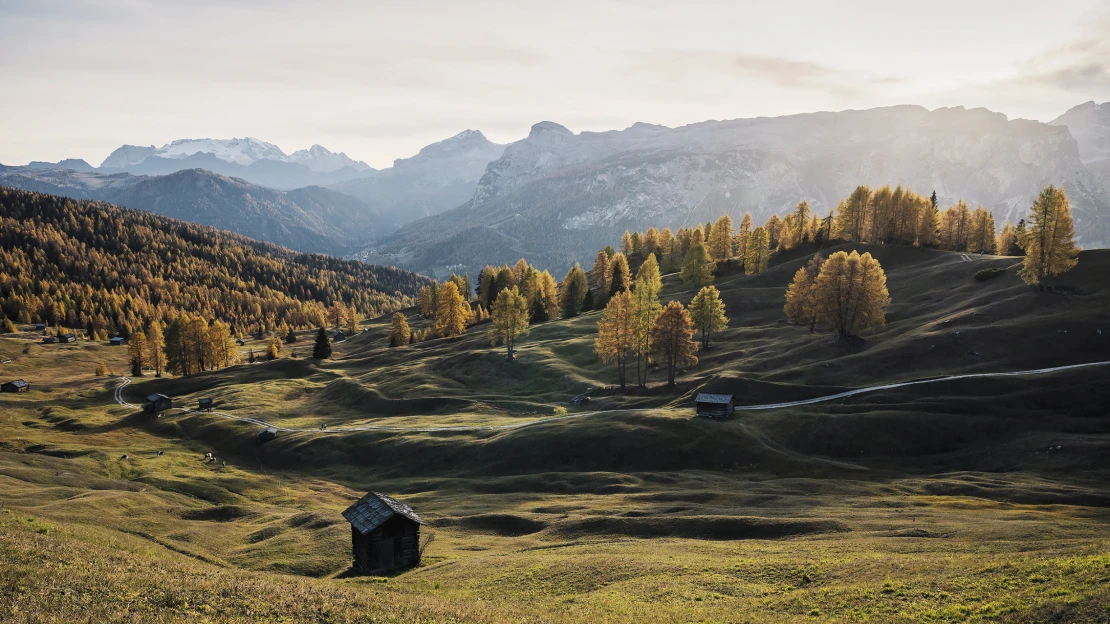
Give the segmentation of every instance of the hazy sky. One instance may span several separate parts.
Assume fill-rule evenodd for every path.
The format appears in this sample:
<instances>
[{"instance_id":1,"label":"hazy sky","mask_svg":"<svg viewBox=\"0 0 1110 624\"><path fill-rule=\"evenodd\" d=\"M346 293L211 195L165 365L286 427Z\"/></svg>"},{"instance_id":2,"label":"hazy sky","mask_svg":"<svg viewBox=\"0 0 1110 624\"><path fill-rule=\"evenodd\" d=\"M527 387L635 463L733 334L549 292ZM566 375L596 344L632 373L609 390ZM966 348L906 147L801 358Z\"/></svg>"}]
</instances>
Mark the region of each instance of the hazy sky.
<instances>
[{"instance_id":1,"label":"hazy sky","mask_svg":"<svg viewBox=\"0 0 1110 624\"><path fill-rule=\"evenodd\" d=\"M928 106L982 106L1016 117L1050 120L1077 103L1110 100L1110 11L1107 0L876 0L737 2L527 1L494 2L387 0L293 2L255 0L0 0L0 164L80 157L97 166L119 144L160 145L177 138L252 136L276 143L288 153L317 143L381 167L466 128L481 129L492 141L509 142L523 137L534 122L552 119L576 131L623 128L639 120L672 126L699 121L912 103Z\"/></svg>"}]
</instances>

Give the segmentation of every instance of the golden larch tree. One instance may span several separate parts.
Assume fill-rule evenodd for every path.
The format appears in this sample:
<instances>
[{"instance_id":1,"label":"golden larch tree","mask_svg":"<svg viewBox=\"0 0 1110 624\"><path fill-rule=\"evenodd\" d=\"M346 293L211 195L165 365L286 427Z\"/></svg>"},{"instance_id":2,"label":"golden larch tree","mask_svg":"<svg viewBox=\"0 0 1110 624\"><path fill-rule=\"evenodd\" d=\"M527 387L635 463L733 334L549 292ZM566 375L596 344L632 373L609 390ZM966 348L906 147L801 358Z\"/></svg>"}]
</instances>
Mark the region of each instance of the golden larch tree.
<instances>
[{"instance_id":1,"label":"golden larch tree","mask_svg":"<svg viewBox=\"0 0 1110 624\"><path fill-rule=\"evenodd\" d=\"M786 301L784 307L785 316L797 324L809 324L812 333L815 329L817 317L816 281L824 260L818 253L796 272L793 280L786 292Z\"/></svg>"},{"instance_id":2,"label":"golden larch tree","mask_svg":"<svg viewBox=\"0 0 1110 624\"><path fill-rule=\"evenodd\" d=\"M565 276L559 288L559 303L563 318L572 318L577 315L589 289L587 276L578 263L575 263Z\"/></svg>"},{"instance_id":3,"label":"golden larch tree","mask_svg":"<svg viewBox=\"0 0 1110 624\"><path fill-rule=\"evenodd\" d=\"M131 367L132 376L143 376L143 368L147 359L148 343L144 332L137 332L132 334L128 341L128 350Z\"/></svg>"},{"instance_id":4,"label":"golden larch tree","mask_svg":"<svg viewBox=\"0 0 1110 624\"><path fill-rule=\"evenodd\" d=\"M405 314L401 312L395 312L392 318L389 336L389 343L391 347L407 346L410 342L412 333Z\"/></svg>"},{"instance_id":5,"label":"golden larch tree","mask_svg":"<svg viewBox=\"0 0 1110 624\"><path fill-rule=\"evenodd\" d=\"M689 312L694 329L701 332L701 345L702 349L708 348L712 333L725 329L728 324L728 319L725 313L725 305L717 288L713 286L704 286L689 304Z\"/></svg>"},{"instance_id":6,"label":"golden larch tree","mask_svg":"<svg viewBox=\"0 0 1110 624\"><path fill-rule=\"evenodd\" d=\"M706 250L704 245L700 242L691 246L686 256L680 275L684 284L689 286L700 287L713 281L715 265Z\"/></svg>"},{"instance_id":7,"label":"golden larch tree","mask_svg":"<svg viewBox=\"0 0 1110 624\"><path fill-rule=\"evenodd\" d=\"M647 382L647 367L652 353L651 340L653 326L661 308L658 295L662 287L659 267L654 255L649 255L638 270L632 292L633 304L635 308L634 336L637 365L637 382L640 387L645 387Z\"/></svg>"},{"instance_id":8,"label":"golden larch tree","mask_svg":"<svg viewBox=\"0 0 1110 624\"><path fill-rule=\"evenodd\" d=\"M662 309L655 322L652 340L656 356L662 361L666 362L668 385L674 387L677 369L681 366L689 366L697 363L696 354L699 345L692 338L694 330L688 311L678 301L671 301Z\"/></svg>"},{"instance_id":9,"label":"golden larch tree","mask_svg":"<svg viewBox=\"0 0 1110 624\"><path fill-rule=\"evenodd\" d=\"M598 253L589 275L590 279L590 287L602 293L609 293L609 288L610 273L609 264L609 257L605 250L600 250Z\"/></svg>"},{"instance_id":10,"label":"golden larch tree","mask_svg":"<svg viewBox=\"0 0 1110 624\"><path fill-rule=\"evenodd\" d=\"M147 340L147 360L153 368L155 373L155 377L161 377L166 364L166 359L164 351L165 347L165 341L161 322L156 319L151 322L146 334Z\"/></svg>"},{"instance_id":11,"label":"golden larch tree","mask_svg":"<svg viewBox=\"0 0 1110 624\"><path fill-rule=\"evenodd\" d=\"M802 200L796 207L793 213L794 220L793 223L794 229L793 240L795 245L810 242L812 231L810 224L811 210L807 200Z\"/></svg>"},{"instance_id":12,"label":"golden larch tree","mask_svg":"<svg viewBox=\"0 0 1110 624\"><path fill-rule=\"evenodd\" d=\"M454 338L460 335L465 331L471 312L468 304L464 301L455 284L451 282L447 282L438 289L438 306L436 312L436 321L434 327L435 334L440 337Z\"/></svg>"},{"instance_id":13,"label":"golden larch tree","mask_svg":"<svg viewBox=\"0 0 1110 624\"><path fill-rule=\"evenodd\" d=\"M818 321L826 322L835 327L841 340L851 338L855 332L883 325L885 321L885 308L890 303L885 274L879 263L867 252L861 256L856 250L848 254L842 251L832 254L822 265L816 281L816 304Z\"/></svg>"},{"instance_id":14,"label":"golden larch tree","mask_svg":"<svg viewBox=\"0 0 1110 624\"><path fill-rule=\"evenodd\" d=\"M750 275L758 273L766 270L769 261L770 247L769 235L763 227L756 227L748 238L744 265L745 269L745 274Z\"/></svg>"},{"instance_id":15,"label":"golden larch tree","mask_svg":"<svg viewBox=\"0 0 1110 624\"><path fill-rule=\"evenodd\" d=\"M714 261L719 263L729 260L733 255L733 224L731 219L727 214L718 219L710 231L709 252Z\"/></svg>"},{"instance_id":16,"label":"golden larch tree","mask_svg":"<svg viewBox=\"0 0 1110 624\"><path fill-rule=\"evenodd\" d=\"M1077 265L1080 248L1075 244L1074 227L1068 198L1063 188L1050 185L1041 192L1031 209L1028 230L1025 236L1025 260L1019 274L1027 284L1045 286L1048 279L1063 274Z\"/></svg>"},{"instance_id":17,"label":"golden larch tree","mask_svg":"<svg viewBox=\"0 0 1110 624\"><path fill-rule=\"evenodd\" d=\"M735 244L734 254L743 262L746 258L746 250L747 242L751 232L753 224L753 220L750 212L746 212L741 220L736 236L734 238L734 246Z\"/></svg>"},{"instance_id":18,"label":"golden larch tree","mask_svg":"<svg viewBox=\"0 0 1110 624\"><path fill-rule=\"evenodd\" d=\"M608 294L611 296L629 289L631 281L631 275L627 259L625 253L617 253L610 259L609 290Z\"/></svg>"},{"instance_id":19,"label":"golden larch tree","mask_svg":"<svg viewBox=\"0 0 1110 624\"><path fill-rule=\"evenodd\" d=\"M507 358L513 361L516 338L529 332L529 303L516 286L499 292L490 312L492 326L488 334L491 345L506 344Z\"/></svg>"},{"instance_id":20,"label":"golden larch tree","mask_svg":"<svg viewBox=\"0 0 1110 624\"><path fill-rule=\"evenodd\" d=\"M598 335L595 341L595 351L605 363L616 362L619 385L623 391L626 387L626 367L628 355L633 352L635 345L633 326L635 322L635 311L630 291L625 290L612 297L606 307L598 324Z\"/></svg>"}]
</instances>

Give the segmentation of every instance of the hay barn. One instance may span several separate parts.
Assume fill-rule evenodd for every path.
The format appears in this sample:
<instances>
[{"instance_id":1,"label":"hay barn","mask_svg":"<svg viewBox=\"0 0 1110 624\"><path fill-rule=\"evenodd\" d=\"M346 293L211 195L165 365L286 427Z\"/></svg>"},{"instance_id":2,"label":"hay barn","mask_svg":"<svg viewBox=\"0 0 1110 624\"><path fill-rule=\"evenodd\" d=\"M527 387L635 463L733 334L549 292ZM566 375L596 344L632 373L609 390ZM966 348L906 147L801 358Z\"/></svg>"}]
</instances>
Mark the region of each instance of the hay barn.
<instances>
[{"instance_id":1,"label":"hay barn","mask_svg":"<svg viewBox=\"0 0 1110 624\"><path fill-rule=\"evenodd\" d=\"M383 494L370 492L342 513L352 527L353 567L361 572L374 573L383 573L407 568L417 565L420 560L420 527L425 524L411 507Z\"/></svg>"}]
</instances>

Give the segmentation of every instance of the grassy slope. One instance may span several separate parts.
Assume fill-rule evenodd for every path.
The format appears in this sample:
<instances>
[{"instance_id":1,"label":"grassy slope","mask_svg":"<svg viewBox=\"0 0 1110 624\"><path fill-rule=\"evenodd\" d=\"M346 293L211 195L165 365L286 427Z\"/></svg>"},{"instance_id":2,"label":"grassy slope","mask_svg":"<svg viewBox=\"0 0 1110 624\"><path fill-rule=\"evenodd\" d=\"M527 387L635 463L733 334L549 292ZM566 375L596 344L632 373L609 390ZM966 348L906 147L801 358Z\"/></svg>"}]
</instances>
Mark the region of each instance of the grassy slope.
<instances>
[{"instance_id":1,"label":"grassy slope","mask_svg":"<svg viewBox=\"0 0 1110 624\"><path fill-rule=\"evenodd\" d=\"M110 384L89 374L98 360L123 370L122 349L91 345L50 347L0 339L0 371L36 382L31 395L0 398L0 505L2 607L60 619L89 608L94 617L276 619L279 613L334 622L363 612L388 620L713 620L856 621L1103 620L1110 612L1109 495L1105 371L1080 371L1040 378L970 381L877 393L833 404L747 415L725 424L691 419L685 410L614 414L502 432L283 436L264 446L253 442L254 428L197 414L152 420L111 405ZM1096 329L1107 326L1106 281L1110 252L1087 252L1068 281L1091 294L1067 297L1026 289L1011 273L984 283L971 279L984 266L1010 266L1014 259L961 260L957 254L878 247L894 300L886 327L853 349L780 322L782 288L803 258L785 258L762 276L719 278L733 324L682 378L680 391L597 397L588 409L686 404L699 387L738 392L744 402L783 400L853 386L959 372L987 372L1110 358ZM521 359L508 365L476 329L460 341L433 341L394 351L384 348L384 320L336 349L342 358L321 365L287 359L179 379L145 380L127 390L132 400L153 388L190 400L212 394L223 411L297 424L368 422L403 424L497 422L534 417L614 378L590 353L597 313L538 327L521 344ZM348 565L349 531L338 513L361 491L370 487L404 495L434 525L437 536L422 567L380 584L363 579L307 579L279 574L333 577ZM229 464L204 464L199 456L212 449ZM664 296L691 297L669 278ZM50 582L72 586L72 593L50 592Z\"/></svg>"}]
</instances>

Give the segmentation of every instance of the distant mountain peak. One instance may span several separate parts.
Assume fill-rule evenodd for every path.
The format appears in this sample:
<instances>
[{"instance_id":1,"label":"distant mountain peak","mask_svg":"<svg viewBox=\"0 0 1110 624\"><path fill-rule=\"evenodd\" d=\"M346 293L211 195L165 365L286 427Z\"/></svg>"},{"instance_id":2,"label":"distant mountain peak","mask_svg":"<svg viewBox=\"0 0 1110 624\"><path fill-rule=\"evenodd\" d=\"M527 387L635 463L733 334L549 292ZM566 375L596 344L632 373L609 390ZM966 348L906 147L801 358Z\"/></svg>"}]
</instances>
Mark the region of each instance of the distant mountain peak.
<instances>
[{"instance_id":1,"label":"distant mountain peak","mask_svg":"<svg viewBox=\"0 0 1110 624\"><path fill-rule=\"evenodd\" d=\"M575 134L564 126L555 122L547 121L543 121L533 125L528 136L528 140L553 136L560 136L569 137Z\"/></svg>"}]
</instances>

